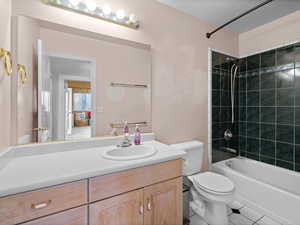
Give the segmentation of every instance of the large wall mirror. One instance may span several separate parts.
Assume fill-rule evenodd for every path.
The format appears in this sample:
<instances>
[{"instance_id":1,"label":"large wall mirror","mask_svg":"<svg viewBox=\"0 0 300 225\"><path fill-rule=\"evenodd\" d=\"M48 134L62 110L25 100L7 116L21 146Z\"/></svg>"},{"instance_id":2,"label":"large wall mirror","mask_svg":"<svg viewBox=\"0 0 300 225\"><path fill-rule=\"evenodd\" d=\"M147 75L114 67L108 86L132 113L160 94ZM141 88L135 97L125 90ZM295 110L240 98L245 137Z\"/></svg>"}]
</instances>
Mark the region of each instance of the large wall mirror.
<instances>
[{"instance_id":1,"label":"large wall mirror","mask_svg":"<svg viewBox=\"0 0 300 225\"><path fill-rule=\"evenodd\" d=\"M17 144L38 143L56 141L63 141L103 136L121 135L124 121L128 122L133 132L135 124L139 124L143 132L151 132L151 50L150 46L86 32L21 16L13 17L13 41L12 46L15 66L18 70L16 85L15 89L16 93L16 140Z\"/></svg>"}]
</instances>

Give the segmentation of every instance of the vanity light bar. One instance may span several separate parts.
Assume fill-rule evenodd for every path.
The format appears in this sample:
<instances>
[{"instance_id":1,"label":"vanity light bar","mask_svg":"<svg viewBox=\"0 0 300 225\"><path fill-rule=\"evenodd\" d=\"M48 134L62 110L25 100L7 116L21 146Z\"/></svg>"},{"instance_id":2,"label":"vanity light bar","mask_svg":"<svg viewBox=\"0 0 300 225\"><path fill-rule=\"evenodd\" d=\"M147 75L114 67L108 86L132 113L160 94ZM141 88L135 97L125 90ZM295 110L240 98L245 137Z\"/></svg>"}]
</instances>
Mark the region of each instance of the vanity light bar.
<instances>
[{"instance_id":1,"label":"vanity light bar","mask_svg":"<svg viewBox=\"0 0 300 225\"><path fill-rule=\"evenodd\" d=\"M127 15L125 11L121 9L115 12L113 12L109 5L105 5L102 7L98 7L94 1L92 0L41 0L43 3L60 8L75 12L103 20L114 23L120 25L135 29L139 29L139 22L134 14Z\"/></svg>"}]
</instances>

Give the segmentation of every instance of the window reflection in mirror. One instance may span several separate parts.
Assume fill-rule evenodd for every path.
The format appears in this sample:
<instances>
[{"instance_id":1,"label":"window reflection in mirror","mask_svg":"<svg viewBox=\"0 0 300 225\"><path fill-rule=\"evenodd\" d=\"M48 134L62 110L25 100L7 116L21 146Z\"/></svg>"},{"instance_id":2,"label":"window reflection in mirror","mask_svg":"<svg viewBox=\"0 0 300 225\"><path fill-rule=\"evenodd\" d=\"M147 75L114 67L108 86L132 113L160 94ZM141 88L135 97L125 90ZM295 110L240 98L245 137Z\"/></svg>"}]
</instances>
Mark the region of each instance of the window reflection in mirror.
<instances>
[{"instance_id":1,"label":"window reflection in mirror","mask_svg":"<svg viewBox=\"0 0 300 225\"><path fill-rule=\"evenodd\" d=\"M68 88L66 92L66 109L68 113L66 120L66 139L70 139L91 138L91 130L92 108L92 97L90 85L90 82L80 82L68 81Z\"/></svg>"}]
</instances>

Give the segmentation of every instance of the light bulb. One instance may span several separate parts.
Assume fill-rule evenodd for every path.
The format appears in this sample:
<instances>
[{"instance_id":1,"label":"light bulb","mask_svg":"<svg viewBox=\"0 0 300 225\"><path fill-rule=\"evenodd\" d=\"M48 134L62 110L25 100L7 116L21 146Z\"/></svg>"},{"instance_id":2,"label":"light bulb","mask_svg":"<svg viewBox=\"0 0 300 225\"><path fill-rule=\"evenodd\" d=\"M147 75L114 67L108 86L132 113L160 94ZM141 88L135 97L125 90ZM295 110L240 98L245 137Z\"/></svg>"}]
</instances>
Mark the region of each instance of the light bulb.
<instances>
[{"instance_id":1,"label":"light bulb","mask_svg":"<svg viewBox=\"0 0 300 225\"><path fill-rule=\"evenodd\" d=\"M80 0L69 0L72 5L76 7L77 6L79 5Z\"/></svg>"},{"instance_id":2,"label":"light bulb","mask_svg":"<svg viewBox=\"0 0 300 225\"><path fill-rule=\"evenodd\" d=\"M131 14L129 17L129 21L132 23L137 23L137 18L135 14Z\"/></svg>"},{"instance_id":3,"label":"light bulb","mask_svg":"<svg viewBox=\"0 0 300 225\"><path fill-rule=\"evenodd\" d=\"M86 7L87 7L89 11L94 11L97 7L95 2L91 0L90 0L86 2Z\"/></svg>"},{"instance_id":4,"label":"light bulb","mask_svg":"<svg viewBox=\"0 0 300 225\"><path fill-rule=\"evenodd\" d=\"M109 15L110 15L112 11L109 5L105 5L102 9L104 14L108 16Z\"/></svg>"},{"instance_id":5,"label":"light bulb","mask_svg":"<svg viewBox=\"0 0 300 225\"><path fill-rule=\"evenodd\" d=\"M117 18L120 20L124 19L125 17L125 11L122 9L121 9L117 11L116 14Z\"/></svg>"}]
</instances>

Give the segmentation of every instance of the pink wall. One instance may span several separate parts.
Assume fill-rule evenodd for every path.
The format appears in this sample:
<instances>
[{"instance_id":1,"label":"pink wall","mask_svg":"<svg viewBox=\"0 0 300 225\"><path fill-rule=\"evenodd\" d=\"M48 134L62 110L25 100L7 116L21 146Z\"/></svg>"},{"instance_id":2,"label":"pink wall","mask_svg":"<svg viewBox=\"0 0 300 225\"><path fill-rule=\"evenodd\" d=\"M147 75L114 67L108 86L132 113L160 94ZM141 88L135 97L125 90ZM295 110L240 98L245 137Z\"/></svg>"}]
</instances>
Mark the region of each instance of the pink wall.
<instances>
[{"instance_id":1,"label":"pink wall","mask_svg":"<svg viewBox=\"0 0 300 225\"><path fill-rule=\"evenodd\" d=\"M0 60L0 152L4 150L9 146L10 142L10 86L10 82L11 78L4 73L3 60ZM10 50L10 24L11 0L0 0L0 48L5 48L6 50Z\"/></svg>"},{"instance_id":2,"label":"pink wall","mask_svg":"<svg viewBox=\"0 0 300 225\"><path fill-rule=\"evenodd\" d=\"M268 24L263 25L250 31L243 33L239 35L239 52L240 56L248 55L259 51L263 51L267 49L278 47L278 46L287 44L294 41L300 41L300 10L291 14L276 20Z\"/></svg>"},{"instance_id":3,"label":"pink wall","mask_svg":"<svg viewBox=\"0 0 300 225\"><path fill-rule=\"evenodd\" d=\"M206 39L205 33L214 27L202 21L161 4L154 0L110 0L109 3L113 9L122 8L129 12L134 12L138 16L141 23L140 29L134 30L110 23L45 5L38 0L29 0L23 1L17 0L13 0L13 14L18 15L22 14L36 18L49 21L120 38L149 44L152 46L153 62L153 130L157 135L157 139L166 143L173 143L197 139L203 141L207 147L208 130L208 46L233 54L238 54L238 36L234 33L223 31L220 32L211 39ZM98 0L98 5L104 5L108 1Z\"/></svg>"}]
</instances>

